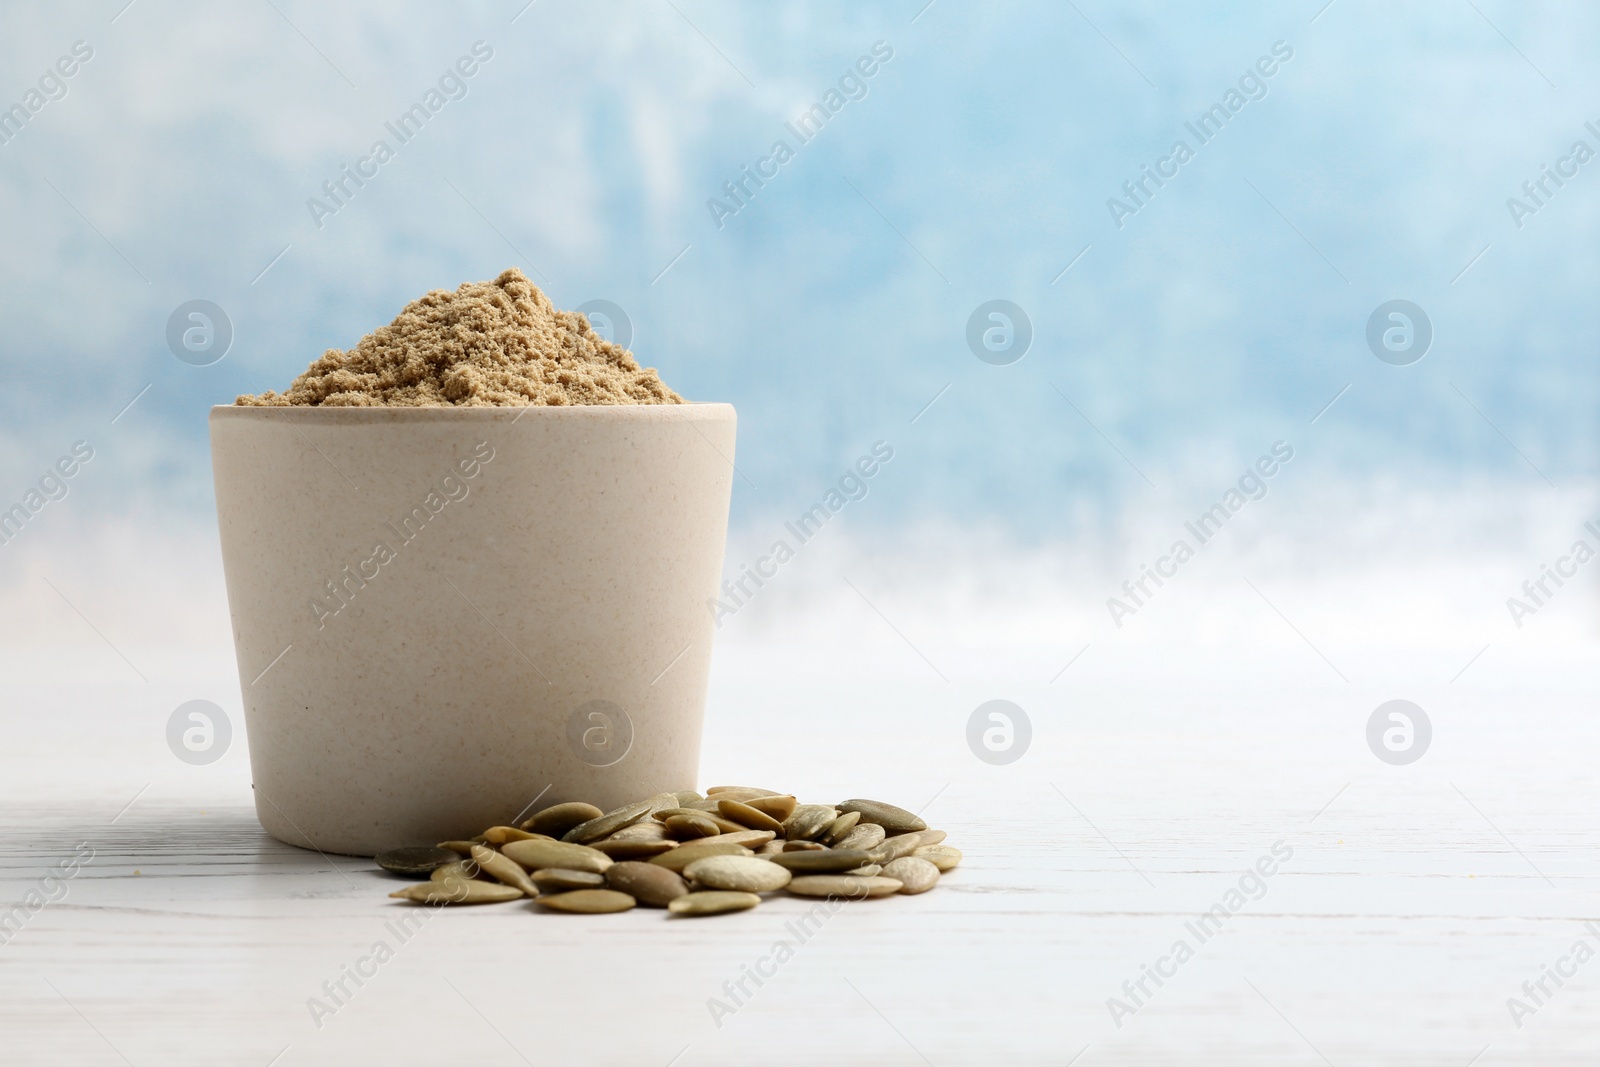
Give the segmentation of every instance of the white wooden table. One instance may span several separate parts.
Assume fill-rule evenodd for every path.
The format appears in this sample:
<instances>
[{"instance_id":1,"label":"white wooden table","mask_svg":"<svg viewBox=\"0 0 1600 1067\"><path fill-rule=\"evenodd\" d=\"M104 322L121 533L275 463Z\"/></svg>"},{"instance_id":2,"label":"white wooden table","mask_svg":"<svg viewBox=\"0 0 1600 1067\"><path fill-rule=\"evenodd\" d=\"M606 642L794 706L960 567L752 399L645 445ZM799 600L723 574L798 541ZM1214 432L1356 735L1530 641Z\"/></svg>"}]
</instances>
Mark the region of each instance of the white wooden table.
<instances>
[{"instance_id":1,"label":"white wooden table","mask_svg":"<svg viewBox=\"0 0 1600 1067\"><path fill-rule=\"evenodd\" d=\"M423 1063L696 1065L703 1064L1432 1064L1593 1063L1600 1058L1600 958L1582 965L1516 1026L1507 1004L1582 939L1598 950L1600 908L1593 652L1487 657L1472 685L1414 694L1435 709L1436 748L1411 768L1385 767L1364 748L1361 727L1389 684L1340 683L1290 638L1237 672L1110 648L1049 686L1050 667L1002 662L939 682L890 637L857 650L724 644L718 653L705 776L798 790L806 800L870 794L917 808L968 857L932 894L851 904L802 944L785 927L809 905L789 897L739 915L690 922L643 909L617 916L556 916L523 904L437 911L402 945L389 924L410 909L384 896L396 884L366 861L289 848L266 837L252 815L243 743L209 768L178 764L159 732L173 706L203 693L234 709L227 658L152 666L150 685L13 658L11 676L34 675L7 707L0 817L0 900L19 900L82 841L94 858L0 949L0 1062L99 1065ZM979 763L962 741L967 714L982 700L1003 695L1030 708L1037 736L1026 758L1005 768ZM1293 856L1202 945L1189 927L1279 841ZM718 1026L708 1005L785 938L795 951ZM395 952L331 1014L315 1020L308 1004L384 940ZM1107 1003L1157 963L1170 975L1117 1024ZM1383 655L1343 662L1352 678L1382 674ZM1181 938L1196 950L1193 959L1161 962Z\"/></svg>"}]
</instances>

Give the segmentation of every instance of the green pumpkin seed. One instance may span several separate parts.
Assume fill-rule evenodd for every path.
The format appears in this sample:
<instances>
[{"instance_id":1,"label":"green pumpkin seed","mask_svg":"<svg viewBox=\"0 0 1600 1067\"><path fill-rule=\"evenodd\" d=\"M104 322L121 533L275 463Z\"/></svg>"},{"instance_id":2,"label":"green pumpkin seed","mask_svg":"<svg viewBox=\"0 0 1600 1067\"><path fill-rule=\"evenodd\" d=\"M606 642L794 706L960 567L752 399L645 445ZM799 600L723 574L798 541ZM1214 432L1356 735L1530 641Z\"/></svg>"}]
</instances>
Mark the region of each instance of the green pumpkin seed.
<instances>
[{"instance_id":1,"label":"green pumpkin seed","mask_svg":"<svg viewBox=\"0 0 1600 1067\"><path fill-rule=\"evenodd\" d=\"M508 843L502 850L503 854L530 870L554 867L603 873L612 863L612 859L604 852L581 845L563 842L535 840Z\"/></svg>"},{"instance_id":2,"label":"green pumpkin seed","mask_svg":"<svg viewBox=\"0 0 1600 1067\"><path fill-rule=\"evenodd\" d=\"M960 864L963 855L959 849L949 846L940 844L936 845L919 847L912 855L929 861L942 873L947 872Z\"/></svg>"},{"instance_id":3,"label":"green pumpkin seed","mask_svg":"<svg viewBox=\"0 0 1600 1067\"><path fill-rule=\"evenodd\" d=\"M524 898L523 892L516 887L495 882L453 879L448 881L417 883L390 894L391 898L404 899L419 903L439 905L498 903Z\"/></svg>"},{"instance_id":4,"label":"green pumpkin seed","mask_svg":"<svg viewBox=\"0 0 1600 1067\"><path fill-rule=\"evenodd\" d=\"M791 840L805 840L814 839L826 831L840 814L834 807L821 805L798 805L792 814L782 825L784 835Z\"/></svg>"},{"instance_id":5,"label":"green pumpkin seed","mask_svg":"<svg viewBox=\"0 0 1600 1067\"><path fill-rule=\"evenodd\" d=\"M868 853L852 850L823 850L788 852L768 857L766 861L797 873L831 873L851 870L873 862Z\"/></svg>"},{"instance_id":6,"label":"green pumpkin seed","mask_svg":"<svg viewBox=\"0 0 1600 1067\"><path fill-rule=\"evenodd\" d=\"M797 799L792 795L775 795L748 799L744 801L748 806L769 816L780 823L791 815L797 806Z\"/></svg>"},{"instance_id":7,"label":"green pumpkin seed","mask_svg":"<svg viewBox=\"0 0 1600 1067\"><path fill-rule=\"evenodd\" d=\"M678 873L653 863L630 861L617 863L607 870L605 880L610 888L629 894L641 905L648 907L667 907L672 900L689 892L688 885Z\"/></svg>"},{"instance_id":8,"label":"green pumpkin seed","mask_svg":"<svg viewBox=\"0 0 1600 1067\"><path fill-rule=\"evenodd\" d=\"M664 823L666 831L670 836L682 840L686 840L719 836L722 831L716 823L698 813L686 812L670 816Z\"/></svg>"},{"instance_id":9,"label":"green pumpkin seed","mask_svg":"<svg viewBox=\"0 0 1600 1067\"><path fill-rule=\"evenodd\" d=\"M696 860L685 868L683 873L696 888L757 893L775 891L784 887L792 878L790 871L771 862L756 857L714 856Z\"/></svg>"},{"instance_id":10,"label":"green pumpkin seed","mask_svg":"<svg viewBox=\"0 0 1600 1067\"><path fill-rule=\"evenodd\" d=\"M915 814L904 809L877 801L856 799L842 802L838 807L841 812L860 812L861 821L881 825L889 832L904 831L920 831L927 828L925 822Z\"/></svg>"},{"instance_id":11,"label":"green pumpkin seed","mask_svg":"<svg viewBox=\"0 0 1600 1067\"><path fill-rule=\"evenodd\" d=\"M674 871L680 871L695 860L709 856L724 855L748 856L752 854L750 850L740 845L726 843L714 838L682 845L668 852L655 856L650 862Z\"/></svg>"},{"instance_id":12,"label":"green pumpkin seed","mask_svg":"<svg viewBox=\"0 0 1600 1067\"><path fill-rule=\"evenodd\" d=\"M509 826L495 826L484 831L480 836L486 844L501 845L510 841L540 839L554 840L550 835L535 833Z\"/></svg>"},{"instance_id":13,"label":"green pumpkin seed","mask_svg":"<svg viewBox=\"0 0 1600 1067\"><path fill-rule=\"evenodd\" d=\"M871 851L875 862L886 864L904 856L908 856L924 844L921 832L903 834L886 838L884 842Z\"/></svg>"},{"instance_id":14,"label":"green pumpkin seed","mask_svg":"<svg viewBox=\"0 0 1600 1067\"><path fill-rule=\"evenodd\" d=\"M671 817L680 815L691 816L707 819L719 828L722 833L745 831L746 827L729 819L721 814L716 801L701 801L686 807L662 809L652 813L652 818L663 823Z\"/></svg>"},{"instance_id":15,"label":"green pumpkin seed","mask_svg":"<svg viewBox=\"0 0 1600 1067\"><path fill-rule=\"evenodd\" d=\"M471 855L471 860L488 875L501 883L514 886L529 896L539 896L539 891L536 885L530 880L524 868L506 856L485 845L476 846Z\"/></svg>"},{"instance_id":16,"label":"green pumpkin seed","mask_svg":"<svg viewBox=\"0 0 1600 1067\"><path fill-rule=\"evenodd\" d=\"M652 796L646 801L650 806L649 812L653 813L658 810L680 806L675 792L663 792Z\"/></svg>"},{"instance_id":17,"label":"green pumpkin seed","mask_svg":"<svg viewBox=\"0 0 1600 1067\"><path fill-rule=\"evenodd\" d=\"M657 841L666 840L668 836L664 823L649 819L644 819L638 822L621 828L601 841ZM589 842L591 846L599 842Z\"/></svg>"},{"instance_id":18,"label":"green pumpkin seed","mask_svg":"<svg viewBox=\"0 0 1600 1067\"><path fill-rule=\"evenodd\" d=\"M430 876L430 880L436 882L455 880L469 880L477 877L481 871L478 865L471 859L462 860L458 860L433 871Z\"/></svg>"},{"instance_id":19,"label":"green pumpkin seed","mask_svg":"<svg viewBox=\"0 0 1600 1067\"><path fill-rule=\"evenodd\" d=\"M655 809L649 799L625 806L586 821L567 831L561 838L563 842L585 844L607 837L613 833L642 819ZM672 804L677 804L674 796Z\"/></svg>"},{"instance_id":20,"label":"green pumpkin seed","mask_svg":"<svg viewBox=\"0 0 1600 1067\"><path fill-rule=\"evenodd\" d=\"M790 892L804 896L861 899L891 895L900 891L902 883L896 879L879 876L823 875L796 876L787 887Z\"/></svg>"},{"instance_id":21,"label":"green pumpkin seed","mask_svg":"<svg viewBox=\"0 0 1600 1067\"><path fill-rule=\"evenodd\" d=\"M821 838L823 842L831 847L836 845L852 832L860 821L861 817L860 812L847 812L834 819Z\"/></svg>"},{"instance_id":22,"label":"green pumpkin seed","mask_svg":"<svg viewBox=\"0 0 1600 1067\"><path fill-rule=\"evenodd\" d=\"M574 890L605 887L609 884L607 876L593 872L559 868L545 868L533 872L529 877L540 893L551 894Z\"/></svg>"},{"instance_id":23,"label":"green pumpkin seed","mask_svg":"<svg viewBox=\"0 0 1600 1067\"><path fill-rule=\"evenodd\" d=\"M862 823L855 826L844 839L836 843L833 847L850 849L873 850L885 840L886 833L881 825L868 823Z\"/></svg>"},{"instance_id":24,"label":"green pumpkin seed","mask_svg":"<svg viewBox=\"0 0 1600 1067\"><path fill-rule=\"evenodd\" d=\"M379 867L392 873L416 877L425 877L438 868L459 860L459 854L454 850L439 847L418 846L393 849L378 853L374 858Z\"/></svg>"},{"instance_id":25,"label":"green pumpkin seed","mask_svg":"<svg viewBox=\"0 0 1600 1067\"><path fill-rule=\"evenodd\" d=\"M778 832L784 827L779 820L740 801L719 799L718 804L720 814L725 818L739 824L740 828Z\"/></svg>"},{"instance_id":26,"label":"green pumpkin seed","mask_svg":"<svg viewBox=\"0 0 1600 1067\"><path fill-rule=\"evenodd\" d=\"M764 790L756 787L734 786L715 786L707 789L706 794L708 799L723 800L721 799L742 800L773 796L782 794L769 790Z\"/></svg>"},{"instance_id":27,"label":"green pumpkin seed","mask_svg":"<svg viewBox=\"0 0 1600 1067\"><path fill-rule=\"evenodd\" d=\"M521 829L550 836L558 839L580 824L601 817L604 813L594 805L580 802L569 802L554 805L543 809L521 824Z\"/></svg>"},{"instance_id":28,"label":"green pumpkin seed","mask_svg":"<svg viewBox=\"0 0 1600 1067\"><path fill-rule=\"evenodd\" d=\"M609 839L593 843L590 847L618 861L639 860L648 859L676 849L679 843L672 840L621 840Z\"/></svg>"},{"instance_id":29,"label":"green pumpkin seed","mask_svg":"<svg viewBox=\"0 0 1600 1067\"><path fill-rule=\"evenodd\" d=\"M663 823L674 816L682 815L703 816L708 813L703 809L685 807L681 807L659 809L650 815L653 820Z\"/></svg>"},{"instance_id":30,"label":"green pumpkin seed","mask_svg":"<svg viewBox=\"0 0 1600 1067\"><path fill-rule=\"evenodd\" d=\"M577 890L539 897L538 903L549 909L570 913L595 914L620 912L632 909L636 902L631 895L611 889L594 888Z\"/></svg>"},{"instance_id":31,"label":"green pumpkin seed","mask_svg":"<svg viewBox=\"0 0 1600 1067\"><path fill-rule=\"evenodd\" d=\"M927 859L914 856L903 856L882 867L883 876L900 881L902 885L900 892L908 895L919 894L933 888L939 881L940 873L937 867Z\"/></svg>"},{"instance_id":32,"label":"green pumpkin seed","mask_svg":"<svg viewBox=\"0 0 1600 1067\"><path fill-rule=\"evenodd\" d=\"M760 903L760 897L753 893L730 891L707 890L687 893L672 900L668 906L669 912L676 916L705 916L745 910L755 907Z\"/></svg>"}]
</instances>

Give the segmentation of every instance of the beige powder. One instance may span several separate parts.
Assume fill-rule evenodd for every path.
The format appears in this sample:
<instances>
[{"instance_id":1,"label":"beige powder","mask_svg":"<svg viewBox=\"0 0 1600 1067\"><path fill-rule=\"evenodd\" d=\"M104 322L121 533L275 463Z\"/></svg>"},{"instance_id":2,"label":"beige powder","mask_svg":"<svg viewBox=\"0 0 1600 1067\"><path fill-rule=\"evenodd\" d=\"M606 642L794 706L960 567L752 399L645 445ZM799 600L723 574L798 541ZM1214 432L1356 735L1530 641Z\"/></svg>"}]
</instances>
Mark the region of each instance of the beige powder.
<instances>
[{"instance_id":1,"label":"beige powder","mask_svg":"<svg viewBox=\"0 0 1600 1067\"><path fill-rule=\"evenodd\" d=\"M246 406L473 406L674 404L686 402L662 382L654 368L641 368L626 349L600 338L582 313L560 311L520 270L511 267L491 282L462 284L455 292L436 290L409 304L392 323L373 332L348 351L330 349L297 377L286 392L238 396L236 404Z\"/></svg>"}]
</instances>

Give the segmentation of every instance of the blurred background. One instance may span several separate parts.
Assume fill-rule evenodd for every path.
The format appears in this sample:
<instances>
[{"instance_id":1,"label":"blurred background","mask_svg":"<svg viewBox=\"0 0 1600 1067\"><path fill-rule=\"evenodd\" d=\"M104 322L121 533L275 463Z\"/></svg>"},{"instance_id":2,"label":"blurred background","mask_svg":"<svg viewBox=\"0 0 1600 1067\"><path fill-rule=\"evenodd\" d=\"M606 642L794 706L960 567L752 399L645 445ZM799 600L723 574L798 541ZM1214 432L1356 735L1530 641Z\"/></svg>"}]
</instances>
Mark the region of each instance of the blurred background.
<instances>
[{"instance_id":1,"label":"blurred background","mask_svg":"<svg viewBox=\"0 0 1600 1067\"><path fill-rule=\"evenodd\" d=\"M699 2L338 6L279 0L208 5L110 1L9 7L0 36L0 306L5 313L0 508L20 503L80 441L94 455L0 549L0 631L14 691L63 731L118 729L165 767L162 723L183 699L239 706L210 482L206 410L241 393L282 387L327 347L348 347L422 293L522 268L562 307L620 308L595 319L688 398L734 402L741 421L727 576L739 575L881 441L893 457L768 584L721 622L712 697L714 723L846 701L881 741L901 722L936 723L950 762L970 766L962 726L979 701L1003 696L1029 708L1043 752L1073 729L1323 728L1363 761L1366 716L1390 697L1479 718L1489 750L1508 712L1593 686L1596 563L1529 601L1522 587L1596 535L1596 240L1600 211L1600 102L1591 58L1600 12L1584 4L1236 4L1221 12L1148 4L732 4ZM232 333L221 358L181 359L168 327L193 300L215 303ZM1186 529L1275 448L1290 454L1203 547ZM1124 592L1183 538L1198 550L1165 585ZM23 730L19 753L56 744Z\"/></svg>"}]
</instances>

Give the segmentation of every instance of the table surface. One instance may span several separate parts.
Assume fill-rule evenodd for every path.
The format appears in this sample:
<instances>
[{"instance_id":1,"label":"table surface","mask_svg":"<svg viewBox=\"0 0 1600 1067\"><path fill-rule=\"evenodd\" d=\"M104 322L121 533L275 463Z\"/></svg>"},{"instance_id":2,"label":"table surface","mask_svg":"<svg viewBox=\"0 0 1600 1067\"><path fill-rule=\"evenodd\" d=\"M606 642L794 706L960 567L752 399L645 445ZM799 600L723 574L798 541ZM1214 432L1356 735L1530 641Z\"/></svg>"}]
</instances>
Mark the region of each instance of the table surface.
<instances>
[{"instance_id":1,"label":"table surface","mask_svg":"<svg viewBox=\"0 0 1600 1067\"><path fill-rule=\"evenodd\" d=\"M1600 837L1593 648L1540 645L1484 657L1467 685L1445 681L1467 655L1410 651L1403 671L1418 676L1419 655L1439 677L1407 691L1434 711L1434 748L1418 764L1392 768L1366 749L1364 723L1378 702L1396 693L1384 651L1341 655L1344 683L1290 634L1252 658L1153 656L1147 647L1087 655L1062 681L938 680L891 635L849 651L828 644L718 650L702 783L748 781L825 802L859 794L922 809L966 861L933 892L846 905L808 938L789 925L810 906L795 898L772 899L748 913L696 921L644 909L613 916L552 916L529 904L421 911L427 924L404 940L393 924L417 912L385 895L396 884L368 861L298 849L268 838L252 810L243 735L221 762L190 768L172 758L160 733L171 708L194 695L226 700L232 664L143 662L153 683L130 691L127 681L12 658L23 684L5 712L8 743L0 792L0 900L23 901L31 889L56 896L0 946L0 1047L6 1064L433 1063L466 1052L478 1064L1593 1064L1600 1057ZM1033 749L1010 766L980 763L965 747L966 718L981 700L1004 694L1031 709ZM325 990L381 942L391 951L336 1003ZM72 879L47 878L82 843L94 850ZM1196 927L1216 904L1227 919Z\"/></svg>"}]
</instances>

